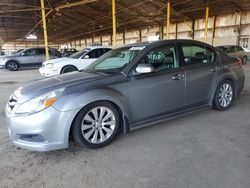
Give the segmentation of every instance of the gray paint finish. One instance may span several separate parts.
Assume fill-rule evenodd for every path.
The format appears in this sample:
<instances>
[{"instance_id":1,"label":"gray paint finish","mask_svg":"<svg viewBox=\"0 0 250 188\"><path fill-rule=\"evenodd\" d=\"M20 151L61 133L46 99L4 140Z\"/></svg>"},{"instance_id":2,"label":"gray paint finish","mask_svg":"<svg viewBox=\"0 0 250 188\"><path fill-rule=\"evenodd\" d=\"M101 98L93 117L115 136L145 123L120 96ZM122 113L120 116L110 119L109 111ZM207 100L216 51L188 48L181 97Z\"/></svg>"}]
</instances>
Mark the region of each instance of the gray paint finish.
<instances>
[{"instance_id":1,"label":"gray paint finish","mask_svg":"<svg viewBox=\"0 0 250 188\"><path fill-rule=\"evenodd\" d=\"M64 86L65 90L61 97L50 107L45 111L49 111L51 107L58 113L52 116L46 114L46 119L44 119L43 111L35 114L38 124L34 123L33 128L25 129L23 122L30 121L32 115L17 117L14 109L11 114L7 113L7 120L9 124L10 135L16 145L32 150L45 151L67 147L68 143L68 139L71 123L60 118L65 112L72 121L78 112L87 105L93 102L103 100L109 101L115 104L120 110L124 120L124 124L132 129L154 123L160 120L179 115L185 112L201 108L203 106L212 106L213 93L222 79L231 79L235 84L237 96L243 88L245 76L241 68L235 64L235 59L229 58L219 54L214 47L207 45L207 47L215 52L218 56L213 64L200 66L192 65L184 66L179 45L184 43L204 45L204 43L194 41L182 40L170 40L168 41L160 41L151 43L133 44L127 46L146 46L120 73L110 74L95 72L85 72L71 73L45 79L35 82L23 87L21 90L22 97L18 99L17 106L34 98ZM162 72L152 73L138 75L133 75L136 66L146 54L155 49L170 44L175 44L178 50L178 60L181 68L167 70ZM20 123L27 134L33 129L37 130L39 134L46 134L47 130L43 130L43 123L46 123L47 119L55 119L54 123L63 127L63 130L59 136L55 135L56 138L51 138L47 140L46 146L42 144L38 146L31 143L27 144L15 139L16 127ZM179 80L174 78L180 74ZM221 68L215 71L213 71L217 67ZM47 145L51 143L51 148Z\"/></svg>"}]
</instances>

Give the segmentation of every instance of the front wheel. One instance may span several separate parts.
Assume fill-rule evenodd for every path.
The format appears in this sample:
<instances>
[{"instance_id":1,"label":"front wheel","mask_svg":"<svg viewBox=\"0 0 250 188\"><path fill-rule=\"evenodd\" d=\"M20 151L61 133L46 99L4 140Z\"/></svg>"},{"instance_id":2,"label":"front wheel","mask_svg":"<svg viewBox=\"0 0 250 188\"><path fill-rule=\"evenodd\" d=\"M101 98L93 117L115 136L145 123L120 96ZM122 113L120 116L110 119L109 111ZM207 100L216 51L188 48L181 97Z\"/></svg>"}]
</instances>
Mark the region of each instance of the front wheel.
<instances>
[{"instance_id":1,"label":"front wheel","mask_svg":"<svg viewBox=\"0 0 250 188\"><path fill-rule=\"evenodd\" d=\"M61 74L62 74L71 72L79 70L75 67L73 66L66 66L62 69Z\"/></svg>"},{"instance_id":2,"label":"front wheel","mask_svg":"<svg viewBox=\"0 0 250 188\"><path fill-rule=\"evenodd\" d=\"M18 65L15 61L11 61L7 63L6 68L11 71L17 71L18 69Z\"/></svg>"},{"instance_id":3,"label":"front wheel","mask_svg":"<svg viewBox=\"0 0 250 188\"><path fill-rule=\"evenodd\" d=\"M214 98L214 108L218 110L224 111L228 109L231 106L234 99L234 86L232 82L228 80L223 80L225 81L222 81L216 90L216 92Z\"/></svg>"},{"instance_id":4,"label":"front wheel","mask_svg":"<svg viewBox=\"0 0 250 188\"><path fill-rule=\"evenodd\" d=\"M72 126L72 133L74 141L80 146L84 146L90 148L99 148L107 145L114 139L118 132L120 127L120 118L119 113L114 105L108 102L96 102L87 106L80 111L75 120Z\"/></svg>"}]
</instances>

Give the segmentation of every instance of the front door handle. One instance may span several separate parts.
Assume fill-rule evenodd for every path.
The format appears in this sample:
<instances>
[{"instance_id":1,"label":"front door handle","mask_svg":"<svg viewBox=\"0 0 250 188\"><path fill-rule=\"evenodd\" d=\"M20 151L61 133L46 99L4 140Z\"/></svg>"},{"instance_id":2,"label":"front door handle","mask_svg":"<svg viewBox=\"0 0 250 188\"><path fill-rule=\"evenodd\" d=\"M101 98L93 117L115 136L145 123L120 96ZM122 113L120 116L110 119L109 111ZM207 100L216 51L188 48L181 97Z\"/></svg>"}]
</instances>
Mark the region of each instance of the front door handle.
<instances>
[{"instance_id":1,"label":"front door handle","mask_svg":"<svg viewBox=\"0 0 250 188\"><path fill-rule=\"evenodd\" d=\"M222 68L218 66L213 67L210 71L213 72L217 72Z\"/></svg>"},{"instance_id":2,"label":"front door handle","mask_svg":"<svg viewBox=\"0 0 250 188\"><path fill-rule=\"evenodd\" d=\"M184 79L184 74L179 74L181 73L177 74L176 74L173 76L172 77L173 80L180 80Z\"/></svg>"}]
</instances>

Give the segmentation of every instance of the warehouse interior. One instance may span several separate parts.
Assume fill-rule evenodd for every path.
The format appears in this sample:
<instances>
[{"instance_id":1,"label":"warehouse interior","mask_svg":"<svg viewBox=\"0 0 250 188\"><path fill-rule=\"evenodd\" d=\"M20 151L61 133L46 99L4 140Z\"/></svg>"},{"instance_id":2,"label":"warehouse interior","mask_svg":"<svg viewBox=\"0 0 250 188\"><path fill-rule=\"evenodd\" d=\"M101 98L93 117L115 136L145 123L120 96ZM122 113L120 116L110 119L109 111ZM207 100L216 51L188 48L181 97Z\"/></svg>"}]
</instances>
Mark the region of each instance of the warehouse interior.
<instances>
[{"instance_id":1,"label":"warehouse interior","mask_svg":"<svg viewBox=\"0 0 250 188\"><path fill-rule=\"evenodd\" d=\"M194 0L187 0L183 1L170 1L170 16L169 39L192 39L204 41L207 36L207 42L213 45L225 45L230 44L234 45L239 44L247 48L250 44L249 35L250 37L250 2L247 0L239 0L235 1L229 0L212 0L208 1ZM49 46L60 48L64 46L81 49L94 43L106 45L112 45L113 41L112 18L112 1L104 0L61 1L57 1L45 0L45 13ZM115 2L116 10L116 45L120 46L124 44L147 41L149 37L159 35L160 39L167 39L167 1L164 0L128 1L119 0ZM0 4L0 18L1 22L0 33L0 45L3 52L10 53L20 48L44 46L43 37L44 39L40 2L39 0L31 1L13 1L2 0ZM206 18L206 10L208 11L207 30L207 34L205 34ZM35 39L29 39L29 35L35 35Z\"/></svg>"},{"instance_id":2,"label":"warehouse interior","mask_svg":"<svg viewBox=\"0 0 250 188\"><path fill-rule=\"evenodd\" d=\"M0 187L23 187L146 188L250 188L250 123L249 119L250 99L250 0L0 0ZM229 100L228 107L218 109L221 98ZM241 48L241 57L237 51L237 47ZM229 47L223 52L219 47ZM94 58L90 55L95 50ZM102 120L109 115L108 120ZM231 55L230 49L235 50Z\"/></svg>"}]
</instances>

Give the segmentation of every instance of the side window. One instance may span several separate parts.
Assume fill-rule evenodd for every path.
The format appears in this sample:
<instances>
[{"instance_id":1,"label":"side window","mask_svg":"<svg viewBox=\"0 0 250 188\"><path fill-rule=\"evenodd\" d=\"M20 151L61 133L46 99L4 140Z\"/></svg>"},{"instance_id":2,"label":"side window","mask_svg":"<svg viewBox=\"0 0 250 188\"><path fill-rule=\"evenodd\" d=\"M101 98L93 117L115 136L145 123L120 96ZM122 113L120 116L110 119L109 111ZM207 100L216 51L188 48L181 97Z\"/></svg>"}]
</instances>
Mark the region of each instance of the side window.
<instances>
[{"instance_id":1,"label":"side window","mask_svg":"<svg viewBox=\"0 0 250 188\"><path fill-rule=\"evenodd\" d=\"M36 54L36 50L34 49L28 49L30 50L26 50L25 53L26 56L31 56Z\"/></svg>"},{"instance_id":2,"label":"side window","mask_svg":"<svg viewBox=\"0 0 250 188\"><path fill-rule=\"evenodd\" d=\"M176 59L176 51L174 46L165 46L152 51L144 57L140 64L151 64L154 68L154 72L159 72L169 69L179 68L179 64Z\"/></svg>"},{"instance_id":3,"label":"side window","mask_svg":"<svg viewBox=\"0 0 250 188\"><path fill-rule=\"evenodd\" d=\"M227 53L235 53L235 46L231 47L227 50Z\"/></svg>"},{"instance_id":4,"label":"side window","mask_svg":"<svg viewBox=\"0 0 250 188\"><path fill-rule=\"evenodd\" d=\"M236 46L236 51L239 52L244 51L242 47L240 46Z\"/></svg>"},{"instance_id":5,"label":"side window","mask_svg":"<svg viewBox=\"0 0 250 188\"><path fill-rule=\"evenodd\" d=\"M105 53L109 52L111 49L109 48L104 48L103 51Z\"/></svg>"},{"instance_id":6,"label":"side window","mask_svg":"<svg viewBox=\"0 0 250 188\"><path fill-rule=\"evenodd\" d=\"M209 49L207 49L204 47L192 45L183 45L182 48L183 53L184 57L184 61L185 65L196 64L204 64L211 63L215 61L215 52Z\"/></svg>"},{"instance_id":7,"label":"side window","mask_svg":"<svg viewBox=\"0 0 250 188\"><path fill-rule=\"evenodd\" d=\"M98 58L98 53L97 49L93 50L92 50L85 55L88 55L90 59L97 58Z\"/></svg>"},{"instance_id":8,"label":"side window","mask_svg":"<svg viewBox=\"0 0 250 188\"><path fill-rule=\"evenodd\" d=\"M39 48L41 49L36 49L36 55L44 55L45 53L45 49Z\"/></svg>"}]
</instances>

